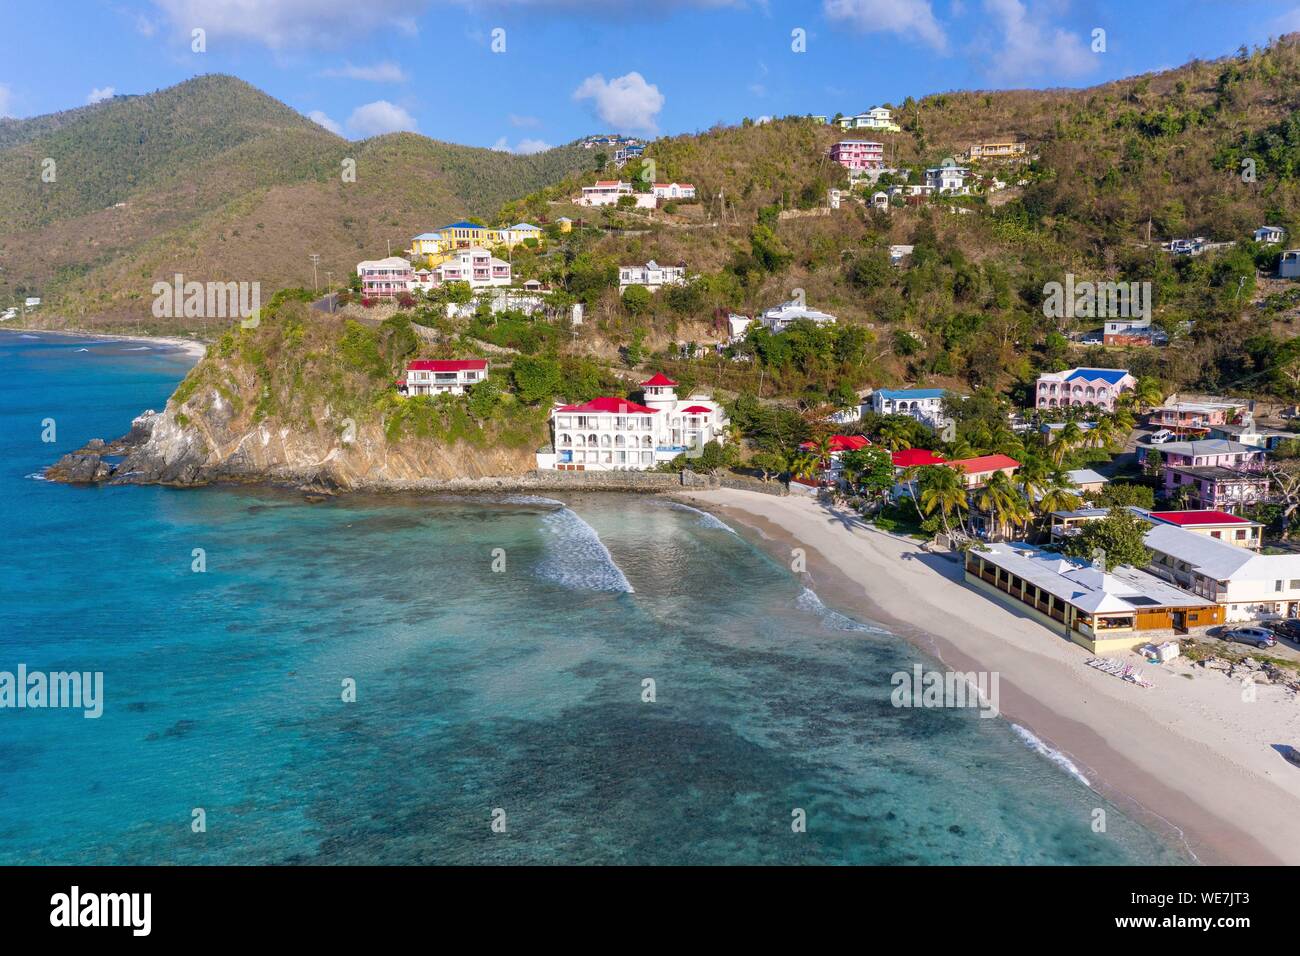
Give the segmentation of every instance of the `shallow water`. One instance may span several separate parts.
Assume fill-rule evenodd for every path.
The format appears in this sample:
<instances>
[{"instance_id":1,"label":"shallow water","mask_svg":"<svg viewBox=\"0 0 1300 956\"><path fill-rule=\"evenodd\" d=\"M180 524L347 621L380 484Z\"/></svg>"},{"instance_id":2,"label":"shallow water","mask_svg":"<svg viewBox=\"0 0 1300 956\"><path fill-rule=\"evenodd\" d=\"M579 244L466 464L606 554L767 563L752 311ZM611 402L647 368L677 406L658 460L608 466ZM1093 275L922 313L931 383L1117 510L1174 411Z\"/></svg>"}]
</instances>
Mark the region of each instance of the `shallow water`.
<instances>
[{"instance_id":1,"label":"shallow water","mask_svg":"<svg viewBox=\"0 0 1300 956\"><path fill-rule=\"evenodd\" d=\"M954 709L895 709L890 676L925 658L885 630L826 607L786 571L713 516L656 499L608 495L458 499L361 497L312 505L293 494L264 490L61 487L27 477L88 437L116 437L143 407L160 407L186 366L182 357L69 339L0 337L0 500L7 532L0 588L0 669L103 671L106 703L99 720L72 710L0 710L0 862L159 863L1178 863L1184 859L1021 739L1009 723ZM1108 810L1106 833L1091 831L1094 808ZM57 442L40 441L45 418L56 420ZM191 830L195 808L205 811L206 833ZM805 811L807 832L792 832L794 810ZM494 809L504 811L505 833L491 830ZM344 680L355 681L356 702L343 701ZM191 570L201 548L207 570Z\"/></svg>"}]
</instances>

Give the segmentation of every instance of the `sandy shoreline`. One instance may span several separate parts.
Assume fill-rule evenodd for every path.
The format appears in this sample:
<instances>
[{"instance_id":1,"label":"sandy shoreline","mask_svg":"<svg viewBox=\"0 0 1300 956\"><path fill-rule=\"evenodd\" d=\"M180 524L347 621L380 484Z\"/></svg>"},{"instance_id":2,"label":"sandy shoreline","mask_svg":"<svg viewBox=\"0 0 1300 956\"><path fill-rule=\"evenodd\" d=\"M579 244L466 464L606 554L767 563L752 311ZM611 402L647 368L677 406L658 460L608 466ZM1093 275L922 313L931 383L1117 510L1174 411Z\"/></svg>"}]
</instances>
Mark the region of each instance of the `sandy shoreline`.
<instances>
[{"instance_id":1,"label":"sandy shoreline","mask_svg":"<svg viewBox=\"0 0 1300 956\"><path fill-rule=\"evenodd\" d=\"M206 352L207 344L198 340L180 337L98 333L61 329L52 329L0 326L0 332L4 332L34 335L46 335L89 340L130 342L154 346L167 346L186 353L196 361L202 359Z\"/></svg>"},{"instance_id":2,"label":"sandy shoreline","mask_svg":"<svg viewBox=\"0 0 1300 956\"><path fill-rule=\"evenodd\" d=\"M880 532L847 513L835 511L802 496L779 497L722 488L674 495L757 533L764 548L787 564L792 546L806 551L807 583L829 605L880 623L953 669L999 672L1002 717L1022 726L1071 760L1099 793L1140 822L1181 842L1199 863L1300 864L1300 770L1286 762L1273 744L1300 744L1300 702L1276 686L1259 686L1253 702L1243 702L1240 685L1217 673L1197 669L1182 661L1153 667L1132 656L1156 686L1146 690L1086 667L1087 652L1028 617L963 584L960 563L922 551L916 542Z\"/></svg>"}]
</instances>

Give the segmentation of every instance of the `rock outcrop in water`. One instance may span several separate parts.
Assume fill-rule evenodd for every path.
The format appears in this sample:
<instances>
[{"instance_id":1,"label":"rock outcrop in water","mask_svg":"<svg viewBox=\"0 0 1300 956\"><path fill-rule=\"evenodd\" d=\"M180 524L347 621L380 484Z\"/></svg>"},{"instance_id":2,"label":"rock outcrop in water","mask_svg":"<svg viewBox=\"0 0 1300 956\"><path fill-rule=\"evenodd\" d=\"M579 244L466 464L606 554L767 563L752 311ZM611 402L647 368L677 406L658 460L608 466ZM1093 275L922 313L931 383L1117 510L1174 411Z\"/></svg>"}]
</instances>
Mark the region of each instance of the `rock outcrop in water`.
<instances>
[{"instance_id":1,"label":"rock outcrop in water","mask_svg":"<svg viewBox=\"0 0 1300 956\"><path fill-rule=\"evenodd\" d=\"M220 482L263 482L332 490L397 487L420 481L439 482L524 475L535 468L535 450L545 438L545 410L499 402L475 419L462 400L398 399L392 379L415 345L398 338L410 326L373 329L318 313L310 314L290 302L280 313L271 311L258 329L234 329L212 347L160 411L149 410L136 417L126 435L107 443L99 438L60 459L45 472L49 480L69 482L154 483L188 486Z\"/></svg>"},{"instance_id":2,"label":"rock outcrop in water","mask_svg":"<svg viewBox=\"0 0 1300 956\"><path fill-rule=\"evenodd\" d=\"M334 490L388 487L421 480L449 480L522 475L536 466L533 453L520 449L471 447L462 443L450 446L420 440L391 443L379 428L359 426L349 442L331 429L308 432L266 422L253 425L239 420L217 397L204 414L194 415L194 399L186 403L184 413L171 405L161 413L150 409L134 419L129 434L111 442L95 439L77 451L67 454L46 471L47 479L75 483L109 482L189 486L220 482L267 482Z\"/></svg>"}]
</instances>

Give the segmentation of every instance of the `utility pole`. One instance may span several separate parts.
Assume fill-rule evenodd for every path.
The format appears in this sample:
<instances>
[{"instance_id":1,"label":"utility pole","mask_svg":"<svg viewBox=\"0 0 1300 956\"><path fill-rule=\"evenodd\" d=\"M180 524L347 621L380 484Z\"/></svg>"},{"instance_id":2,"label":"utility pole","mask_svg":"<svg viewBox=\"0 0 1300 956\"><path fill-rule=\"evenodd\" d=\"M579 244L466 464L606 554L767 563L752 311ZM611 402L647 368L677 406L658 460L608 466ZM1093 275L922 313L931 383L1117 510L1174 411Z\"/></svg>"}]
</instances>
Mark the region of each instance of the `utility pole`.
<instances>
[{"instance_id":1,"label":"utility pole","mask_svg":"<svg viewBox=\"0 0 1300 956\"><path fill-rule=\"evenodd\" d=\"M313 284L314 292L318 290L317 268L321 258L320 254L311 254L309 257L313 265Z\"/></svg>"}]
</instances>

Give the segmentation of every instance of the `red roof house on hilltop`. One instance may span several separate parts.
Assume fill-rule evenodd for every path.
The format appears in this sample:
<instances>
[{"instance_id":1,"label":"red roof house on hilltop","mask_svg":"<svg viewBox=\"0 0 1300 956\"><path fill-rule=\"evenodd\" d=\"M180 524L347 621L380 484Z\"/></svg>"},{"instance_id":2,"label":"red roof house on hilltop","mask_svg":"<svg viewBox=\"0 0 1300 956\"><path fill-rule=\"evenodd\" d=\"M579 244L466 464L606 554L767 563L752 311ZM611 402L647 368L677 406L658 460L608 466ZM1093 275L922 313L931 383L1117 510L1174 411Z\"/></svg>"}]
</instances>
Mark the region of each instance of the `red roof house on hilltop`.
<instances>
[{"instance_id":1,"label":"red roof house on hilltop","mask_svg":"<svg viewBox=\"0 0 1300 956\"><path fill-rule=\"evenodd\" d=\"M397 380L398 390L408 396L450 394L463 394L466 388L488 378L489 362L485 359L468 360L415 360L408 363L404 378Z\"/></svg>"}]
</instances>

